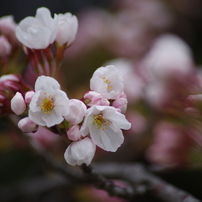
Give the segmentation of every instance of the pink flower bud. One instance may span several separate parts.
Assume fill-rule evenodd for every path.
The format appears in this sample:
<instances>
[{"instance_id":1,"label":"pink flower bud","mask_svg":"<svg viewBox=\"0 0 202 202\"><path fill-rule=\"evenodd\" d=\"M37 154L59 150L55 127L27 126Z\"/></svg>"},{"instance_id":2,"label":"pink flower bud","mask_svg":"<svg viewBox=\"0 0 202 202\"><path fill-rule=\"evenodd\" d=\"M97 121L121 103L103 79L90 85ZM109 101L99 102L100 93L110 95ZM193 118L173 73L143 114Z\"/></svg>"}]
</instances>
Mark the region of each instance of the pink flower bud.
<instances>
[{"instance_id":1,"label":"pink flower bud","mask_svg":"<svg viewBox=\"0 0 202 202\"><path fill-rule=\"evenodd\" d=\"M186 113L190 115L195 118L199 118L201 115L200 110L196 109L198 108L192 107L188 107L184 110L185 112Z\"/></svg>"},{"instance_id":2,"label":"pink flower bud","mask_svg":"<svg viewBox=\"0 0 202 202\"><path fill-rule=\"evenodd\" d=\"M80 140L76 142L71 143L66 150L64 154L64 157L67 162L68 163L73 166L78 165L80 165L84 163L87 165L89 165L91 162L95 154L96 147L95 145L90 138L86 137L86 138Z\"/></svg>"},{"instance_id":3,"label":"pink flower bud","mask_svg":"<svg viewBox=\"0 0 202 202\"><path fill-rule=\"evenodd\" d=\"M70 140L75 141L79 140L81 137L80 129L78 125L74 125L67 131L67 135Z\"/></svg>"},{"instance_id":4,"label":"pink flower bud","mask_svg":"<svg viewBox=\"0 0 202 202\"><path fill-rule=\"evenodd\" d=\"M20 115L26 110L26 105L23 97L21 93L17 92L13 98L11 100L11 108L15 114Z\"/></svg>"},{"instance_id":5,"label":"pink flower bud","mask_svg":"<svg viewBox=\"0 0 202 202\"><path fill-rule=\"evenodd\" d=\"M30 117L26 117L22 119L18 122L18 126L23 132L27 133L36 132L38 127L38 125L37 125L28 118Z\"/></svg>"},{"instance_id":6,"label":"pink flower bud","mask_svg":"<svg viewBox=\"0 0 202 202\"><path fill-rule=\"evenodd\" d=\"M0 19L0 32L7 35L14 35L16 27L16 24L13 19L13 16L5 16L1 18Z\"/></svg>"},{"instance_id":7,"label":"pink flower bud","mask_svg":"<svg viewBox=\"0 0 202 202\"><path fill-rule=\"evenodd\" d=\"M66 120L71 123L74 124L79 124L83 119L86 113L87 108L86 108L85 104L81 101L76 99L71 99L69 103L70 112L69 113L66 117L65 115L65 120Z\"/></svg>"},{"instance_id":8,"label":"pink flower bud","mask_svg":"<svg viewBox=\"0 0 202 202\"><path fill-rule=\"evenodd\" d=\"M33 91L28 91L25 95L25 101L27 104L31 104L30 103L35 92Z\"/></svg>"},{"instance_id":9,"label":"pink flower bud","mask_svg":"<svg viewBox=\"0 0 202 202\"><path fill-rule=\"evenodd\" d=\"M11 45L7 39L6 37L2 36L0 36L0 57L3 57L8 56L11 52Z\"/></svg>"},{"instance_id":10,"label":"pink flower bud","mask_svg":"<svg viewBox=\"0 0 202 202\"><path fill-rule=\"evenodd\" d=\"M122 93L119 98L118 98L113 102L112 106L120 110L120 113L125 113L125 112L127 108L128 101L124 92L122 92Z\"/></svg>"},{"instance_id":11,"label":"pink flower bud","mask_svg":"<svg viewBox=\"0 0 202 202\"><path fill-rule=\"evenodd\" d=\"M105 98L103 98L103 96L101 94L94 91L87 91L89 92L85 93L84 98L84 102L89 106L97 105L102 106L108 106L110 105L109 101Z\"/></svg>"},{"instance_id":12,"label":"pink flower bud","mask_svg":"<svg viewBox=\"0 0 202 202\"><path fill-rule=\"evenodd\" d=\"M191 103L189 104L195 104L202 103L202 94L198 94L196 95L190 95L187 97L187 101Z\"/></svg>"}]
</instances>

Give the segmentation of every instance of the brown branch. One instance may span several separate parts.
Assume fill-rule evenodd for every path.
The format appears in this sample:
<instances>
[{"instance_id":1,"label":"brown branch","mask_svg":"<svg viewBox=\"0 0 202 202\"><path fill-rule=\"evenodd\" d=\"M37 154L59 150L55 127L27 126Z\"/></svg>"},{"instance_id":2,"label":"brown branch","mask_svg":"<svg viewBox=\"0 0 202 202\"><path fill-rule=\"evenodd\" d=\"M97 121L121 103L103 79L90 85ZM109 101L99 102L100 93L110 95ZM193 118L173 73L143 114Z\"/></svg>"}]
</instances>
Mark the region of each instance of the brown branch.
<instances>
[{"instance_id":1,"label":"brown branch","mask_svg":"<svg viewBox=\"0 0 202 202\"><path fill-rule=\"evenodd\" d=\"M147 189L147 193L151 196L159 199L165 202L199 202L201 201L195 198L190 194L168 183L157 177L153 174L146 170L145 167L140 164L131 164L109 163L101 163L99 164L94 164L94 170L95 172L108 178L120 179L124 179L132 184L134 188L139 186L142 185Z\"/></svg>"},{"instance_id":2,"label":"brown branch","mask_svg":"<svg viewBox=\"0 0 202 202\"><path fill-rule=\"evenodd\" d=\"M200 201L187 192L176 187L166 182L153 174L147 170L143 165L136 163L101 163L93 164L93 171L91 167L83 166L81 167L84 173L84 175L75 168L62 163L58 162L53 158L47 154L43 153L42 157L44 162L51 168L57 172L61 173L69 179L76 181L80 183L90 183L94 184L97 188L102 189L108 192L112 196L116 196L130 200L141 195L147 194L151 196L161 200L164 202L200 202ZM130 183L132 185L126 188L117 186L113 182L107 179L120 179Z\"/></svg>"}]
</instances>

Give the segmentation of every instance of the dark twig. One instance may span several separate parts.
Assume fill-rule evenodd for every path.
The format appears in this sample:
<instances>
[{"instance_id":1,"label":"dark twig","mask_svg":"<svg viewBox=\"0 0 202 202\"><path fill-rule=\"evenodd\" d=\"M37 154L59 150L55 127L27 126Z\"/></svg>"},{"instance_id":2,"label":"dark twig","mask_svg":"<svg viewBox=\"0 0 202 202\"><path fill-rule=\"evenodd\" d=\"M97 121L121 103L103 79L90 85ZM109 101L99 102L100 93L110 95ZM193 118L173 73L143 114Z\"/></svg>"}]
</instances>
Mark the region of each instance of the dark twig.
<instances>
[{"instance_id":1,"label":"dark twig","mask_svg":"<svg viewBox=\"0 0 202 202\"><path fill-rule=\"evenodd\" d=\"M106 163L104 164L95 164L94 166L95 172L96 172L108 178L114 178L123 179L129 182L135 187L139 185L145 185L145 187L150 195L161 200L165 202L199 202L201 201L195 198L190 194L168 183L157 177L145 169L145 167L140 164L128 164L110 163Z\"/></svg>"},{"instance_id":2,"label":"dark twig","mask_svg":"<svg viewBox=\"0 0 202 202\"><path fill-rule=\"evenodd\" d=\"M165 202L201 202L190 194L164 181L145 169L143 165L136 163L101 163L93 164L93 171L91 167L85 165L81 167L84 173L84 175L77 169L74 167L68 166L57 161L53 158L51 156L47 156L44 152L42 156L49 167L65 176L69 179L76 181L80 183L90 183L94 184L97 188L105 190L112 196L116 196L124 198L128 200L137 196L148 194L152 197L157 198ZM131 186L125 188L117 186L113 182L107 179L119 179L128 182Z\"/></svg>"},{"instance_id":3,"label":"dark twig","mask_svg":"<svg viewBox=\"0 0 202 202\"><path fill-rule=\"evenodd\" d=\"M101 175L98 174L93 172L91 167L90 166L82 165L81 167L83 171L85 174L86 179L96 187L96 188L101 189L107 191L110 196L115 196L127 199L129 200L130 199L134 196L134 190L132 187L128 186L127 188L123 187L121 187L113 183L113 181L107 179Z\"/></svg>"}]
</instances>

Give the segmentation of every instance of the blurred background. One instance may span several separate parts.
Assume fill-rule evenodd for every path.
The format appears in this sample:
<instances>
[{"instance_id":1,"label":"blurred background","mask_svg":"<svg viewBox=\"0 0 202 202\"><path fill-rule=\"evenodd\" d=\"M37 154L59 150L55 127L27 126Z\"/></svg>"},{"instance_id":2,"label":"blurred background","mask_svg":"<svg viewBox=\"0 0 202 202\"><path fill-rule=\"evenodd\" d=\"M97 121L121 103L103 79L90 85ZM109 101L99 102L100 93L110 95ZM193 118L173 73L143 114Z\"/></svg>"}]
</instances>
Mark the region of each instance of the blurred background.
<instances>
[{"instance_id":1,"label":"blurred background","mask_svg":"<svg viewBox=\"0 0 202 202\"><path fill-rule=\"evenodd\" d=\"M128 98L128 108L126 112L126 116L132 124L132 128L125 132L125 142L116 153L110 153L97 149L94 161L140 162L169 182L191 193L202 200L201 188L202 184L202 153L201 149L202 141L202 120L201 115L202 105L197 103L193 97L186 98L190 95L202 94L202 4L202 0L71 0L59 0L55 1L47 0L0 0L0 16L13 15L16 24L26 16L34 16L37 8L43 6L49 8L52 14L71 12L78 17L79 25L77 36L73 44L66 50L64 62L60 68L60 82L70 98L76 98L80 99L85 91L89 90L89 81L95 69L103 65L114 64L120 71L123 77L125 85L125 92ZM17 128L12 127L8 117L4 115L0 122L0 201L44 202L59 201L82 201L125 201L121 199L110 197L103 191L98 191L90 186L76 186L72 187L58 176L43 167L43 163L36 157L21 138ZM63 155L66 145L55 135L42 128L35 134L31 134L32 142L35 147L43 147L57 158L63 162ZM31 86L34 83L27 72L23 71L24 78ZM140 199L141 202L148 201L148 199Z\"/></svg>"}]
</instances>

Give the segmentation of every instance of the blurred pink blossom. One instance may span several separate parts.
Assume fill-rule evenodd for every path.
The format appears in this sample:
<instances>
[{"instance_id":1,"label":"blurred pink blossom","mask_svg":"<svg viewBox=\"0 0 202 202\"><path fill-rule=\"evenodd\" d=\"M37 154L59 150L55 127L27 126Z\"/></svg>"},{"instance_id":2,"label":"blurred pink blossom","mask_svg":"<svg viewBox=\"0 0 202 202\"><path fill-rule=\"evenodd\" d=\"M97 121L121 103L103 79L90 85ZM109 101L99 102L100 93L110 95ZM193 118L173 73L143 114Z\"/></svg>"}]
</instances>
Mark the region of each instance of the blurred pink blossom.
<instances>
[{"instance_id":1,"label":"blurred pink blossom","mask_svg":"<svg viewBox=\"0 0 202 202\"><path fill-rule=\"evenodd\" d=\"M155 128L153 132L154 132L154 137L153 141L151 145L148 149L146 155L149 161L154 164L165 168L178 168L182 166L185 166L188 162L188 156L191 151L192 147L196 145L197 144L196 140L200 138L200 133L193 129L182 125L179 125L163 121L158 123Z\"/></svg>"},{"instance_id":2,"label":"blurred pink blossom","mask_svg":"<svg viewBox=\"0 0 202 202\"><path fill-rule=\"evenodd\" d=\"M9 55L11 52L11 48L12 50L11 44L9 42L6 37L2 36L0 36L0 57L4 57Z\"/></svg>"}]
</instances>

